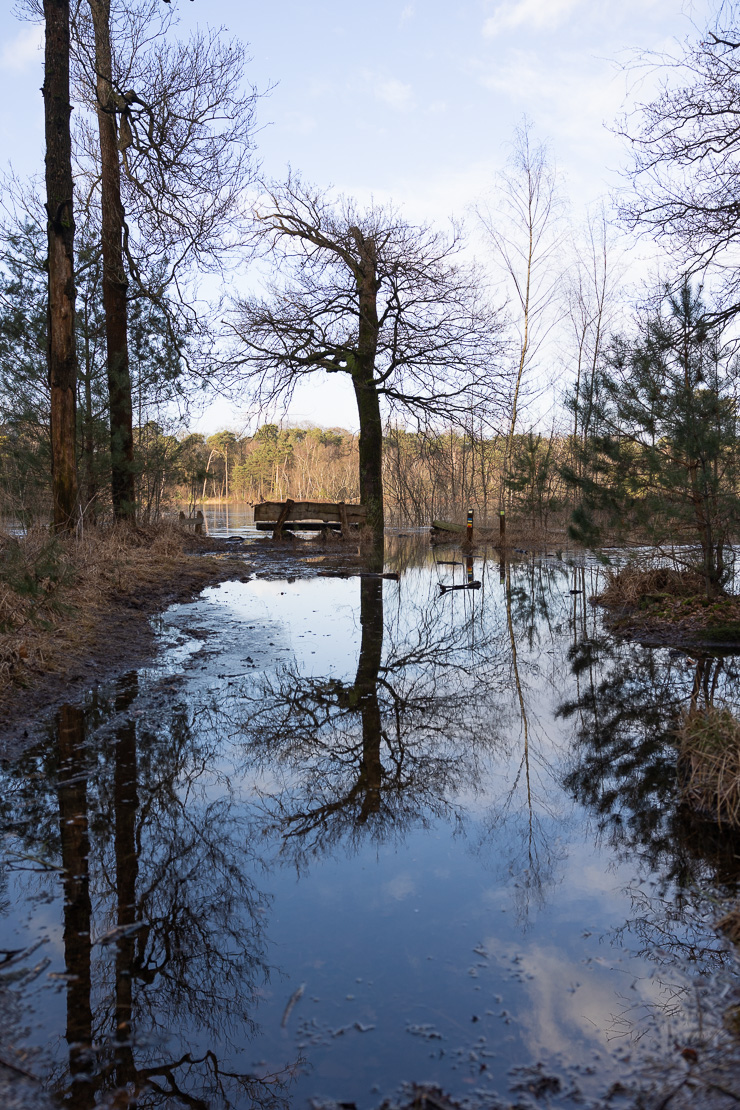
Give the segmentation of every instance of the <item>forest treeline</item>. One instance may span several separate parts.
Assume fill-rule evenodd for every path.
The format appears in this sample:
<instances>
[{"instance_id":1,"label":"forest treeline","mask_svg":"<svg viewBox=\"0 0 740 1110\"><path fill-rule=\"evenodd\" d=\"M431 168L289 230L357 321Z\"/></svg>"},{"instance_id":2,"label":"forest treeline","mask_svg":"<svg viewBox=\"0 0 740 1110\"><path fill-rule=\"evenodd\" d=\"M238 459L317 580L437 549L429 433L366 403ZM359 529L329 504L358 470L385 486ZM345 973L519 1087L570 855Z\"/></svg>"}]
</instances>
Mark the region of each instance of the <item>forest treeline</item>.
<instances>
[{"instance_id":1,"label":"forest treeline","mask_svg":"<svg viewBox=\"0 0 740 1110\"><path fill-rule=\"evenodd\" d=\"M136 493L140 519L145 522L186 506L190 512L207 502L251 503L282 499L356 502L358 498L358 434L344 429L263 424L251 437L226 430L208 436L198 433L168 434L153 420L141 427L135 426ZM561 465L574 457L572 438L531 432L515 438L512 469L503 483L507 436L485 438L452 429L428 436L393 427L384 433L384 489L387 521L394 525L424 526L436 518L461 519L471 506L479 524L495 525L500 507L516 513L539 527L564 523L570 495ZM32 524L48 519L50 509L48 429L38 428L21 433L7 428L0 441L0 475L5 516ZM104 480L107 452L103 441L85 473L91 475L89 519L95 519L95 497Z\"/></svg>"}]
</instances>

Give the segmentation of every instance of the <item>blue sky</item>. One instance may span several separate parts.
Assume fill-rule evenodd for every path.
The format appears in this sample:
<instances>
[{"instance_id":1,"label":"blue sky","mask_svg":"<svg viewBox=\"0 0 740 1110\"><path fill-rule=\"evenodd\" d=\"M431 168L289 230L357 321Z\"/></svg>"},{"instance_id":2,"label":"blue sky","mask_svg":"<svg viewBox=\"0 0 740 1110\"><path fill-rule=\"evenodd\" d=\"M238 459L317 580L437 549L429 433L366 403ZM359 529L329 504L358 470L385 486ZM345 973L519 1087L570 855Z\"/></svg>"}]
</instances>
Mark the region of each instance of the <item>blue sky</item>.
<instances>
[{"instance_id":1,"label":"blue sky","mask_svg":"<svg viewBox=\"0 0 740 1110\"><path fill-rule=\"evenodd\" d=\"M619 185L626 150L607 127L627 102L648 96L654 85L649 75L642 85L619 67L637 50L662 50L704 24L712 4L664 0L461 0L420 0L359 4L337 0L274 0L270 5L231 0L173 0L181 15L183 29L197 22L222 27L248 44L250 80L260 89L275 86L258 107L258 151L266 174L282 177L289 163L316 184L331 185L360 198L393 199L414 219L442 220L453 211L461 215L490 186L494 173L504 165L512 132L526 112L538 137L549 144L575 215ZM0 17L0 152L20 176L43 169L42 70L42 28L15 19L6 2ZM291 415L353 425L355 421L350 392L337 394L329 416L324 385L319 382L298 398ZM216 422L228 421L228 413L220 406Z\"/></svg>"}]
</instances>

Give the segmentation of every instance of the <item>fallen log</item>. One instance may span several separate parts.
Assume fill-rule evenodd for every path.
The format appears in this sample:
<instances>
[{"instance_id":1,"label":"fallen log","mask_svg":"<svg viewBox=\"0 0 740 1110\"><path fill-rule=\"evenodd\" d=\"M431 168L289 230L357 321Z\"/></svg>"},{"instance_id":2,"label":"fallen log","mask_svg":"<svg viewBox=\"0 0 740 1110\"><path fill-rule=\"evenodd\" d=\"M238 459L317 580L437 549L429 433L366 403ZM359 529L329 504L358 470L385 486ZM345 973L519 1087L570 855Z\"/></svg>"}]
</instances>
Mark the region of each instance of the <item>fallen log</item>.
<instances>
[{"instance_id":1,"label":"fallen log","mask_svg":"<svg viewBox=\"0 0 740 1110\"><path fill-rule=\"evenodd\" d=\"M482 588L482 583L476 580L470 583L458 584L459 585L446 586L440 583L439 587L442 594L453 591L464 590L476 590Z\"/></svg>"}]
</instances>

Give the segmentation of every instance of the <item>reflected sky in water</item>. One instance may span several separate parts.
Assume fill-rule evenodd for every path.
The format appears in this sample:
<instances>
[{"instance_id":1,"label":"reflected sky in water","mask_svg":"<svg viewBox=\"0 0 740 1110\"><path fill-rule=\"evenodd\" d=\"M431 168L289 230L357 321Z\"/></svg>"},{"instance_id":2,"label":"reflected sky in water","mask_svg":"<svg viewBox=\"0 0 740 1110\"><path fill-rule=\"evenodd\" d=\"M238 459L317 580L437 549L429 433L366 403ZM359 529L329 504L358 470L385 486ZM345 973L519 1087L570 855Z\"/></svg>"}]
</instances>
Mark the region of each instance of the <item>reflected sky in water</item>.
<instances>
[{"instance_id":1,"label":"reflected sky in water","mask_svg":"<svg viewBox=\"0 0 740 1110\"><path fill-rule=\"evenodd\" d=\"M475 1101L506 1093L533 1064L561 1079L561 1102L577 1089L594 1097L651 1057L694 1035L699 975L715 992L731 961L712 928L716 899L735 895L738 846L683 812L677 800L672 728L691 701L737 701L736 663L613 643L586 598L595 590L598 565L547 557L500 564L494 553L467 566L455 548L432 550L412 536L389 539L387 565L400 579L328 576L319 557L302 578L225 583L168 612L156 623L161 649L154 663L49 721L48 741L2 772L0 879L0 996L29 1065L63 1104L83 1108L116 1097L118 1106L307 1106L312 1098L375 1106L406 1082L432 1082ZM469 570L481 589L444 592L440 587L465 584Z\"/></svg>"}]
</instances>

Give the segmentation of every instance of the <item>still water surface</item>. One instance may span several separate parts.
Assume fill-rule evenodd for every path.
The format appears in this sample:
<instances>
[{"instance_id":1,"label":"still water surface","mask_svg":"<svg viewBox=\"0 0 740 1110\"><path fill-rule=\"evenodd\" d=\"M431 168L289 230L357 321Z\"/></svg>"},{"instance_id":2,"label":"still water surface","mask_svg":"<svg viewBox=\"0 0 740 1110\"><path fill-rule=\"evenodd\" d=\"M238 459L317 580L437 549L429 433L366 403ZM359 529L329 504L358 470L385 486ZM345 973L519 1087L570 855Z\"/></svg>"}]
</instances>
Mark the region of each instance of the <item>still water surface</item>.
<instances>
[{"instance_id":1,"label":"still water surface","mask_svg":"<svg viewBox=\"0 0 740 1110\"><path fill-rule=\"evenodd\" d=\"M736 890L737 844L689 819L678 806L671 729L692 698L737 702L738 673L732 661L613 643L586 599L596 588L597 565L545 556L501 564L495 555L476 557L471 571L482 588L442 593L440 586L466 583L468 571L455 549L433 553L418 538L394 539L387 558L400 580L323 576L320 559L293 578L258 577L209 589L194 603L172 607L159 621L157 661L50 720L47 742L1 772L0 949L11 954L0 976L13 1010L15 1041L29 1050L30 1067L71 1107L92 1107L106 1092L119 1091L122 1106L307 1106L312 1098L375 1107L409 1082L431 1082L477 1106L514 1090L568 1099L599 1097L630 1072L639 1078L722 1015L704 1012L709 997L732 1002L731 955L712 929L717 904ZM250 532L245 522L212 520L211 532Z\"/></svg>"}]
</instances>

